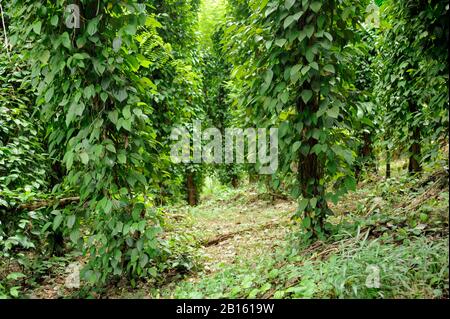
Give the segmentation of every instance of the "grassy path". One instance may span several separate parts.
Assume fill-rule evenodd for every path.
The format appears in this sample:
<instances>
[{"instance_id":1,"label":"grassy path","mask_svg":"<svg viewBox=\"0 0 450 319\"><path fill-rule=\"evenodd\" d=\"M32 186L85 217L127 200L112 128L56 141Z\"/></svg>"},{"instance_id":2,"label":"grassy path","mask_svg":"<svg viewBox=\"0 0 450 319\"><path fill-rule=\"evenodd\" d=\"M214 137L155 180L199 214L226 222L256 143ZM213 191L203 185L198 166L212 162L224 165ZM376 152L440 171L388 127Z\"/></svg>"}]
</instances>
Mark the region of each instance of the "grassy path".
<instances>
[{"instance_id":1,"label":"grassy path","mask_svg":"<svg viewBox=\"0 0 450 319\"><path fill-rule=\"evenodd\" d=\"M447 194L439 183L423 185L420 181L384 183L378 179L368 183L360 183L356 192L349 193L338 205L330 205L336 215L330 217L330 222L351 225L361 223L361 232L354 227L352 233L326 243L318 242L306 249L302 248L289 252L287 235L295 232L291 217L297 207L294 202L277 199L273 201L253 188L245 187L223 193L215 191L214 195L203 197L202 204L194 208L174 208L173 214L183 216L175 225L171 232L189 234L198 244L196 252L201 269L180 280L176 280L146 297L183 298L287 298L333 298L346 297L367 298L394 297L403 298L415 297L438 298L449 294L445 281L448 276L448 260L441 252L448 250L448 233L440 227L448 224L448 219L440 213L448 209ZM375 263L381 270L381 290L366 288L367 266ZM424 221L424 208L430 209L425 226ZM408 187L416 191L405 192Z\"/></svg>"}]
</instances>

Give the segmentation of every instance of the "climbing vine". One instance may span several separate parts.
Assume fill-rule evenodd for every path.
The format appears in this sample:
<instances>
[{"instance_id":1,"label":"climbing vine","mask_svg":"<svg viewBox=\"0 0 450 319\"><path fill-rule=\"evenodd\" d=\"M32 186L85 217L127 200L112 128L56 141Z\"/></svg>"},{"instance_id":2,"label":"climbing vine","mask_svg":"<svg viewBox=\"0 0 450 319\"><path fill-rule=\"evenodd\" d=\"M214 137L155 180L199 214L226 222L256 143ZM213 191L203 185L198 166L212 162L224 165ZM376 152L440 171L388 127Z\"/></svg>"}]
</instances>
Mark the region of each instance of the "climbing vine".
<instances>
[{"instance_id":1,"label":"climbing vine","mask_svg":"<svg viewBox=\"0 0 450 319\"><path fill-rule=\"evenodd\" d=\"M251 94L240 102L253 113L259 123L280 125L279 132L281 152L283 156L282 173L287 174L292 173L296 174L296 181L291 188L292 197L299 198L299 206L296 215L301 218L308 238L323 238L328 229L324 221L330 210L327 204L327 200L335 200L347 190L354 188L355 184L350 168L353 162L353 155L346 145L346 131L343 125L350 107L345 102L345 87L342 83L346 75L343 53L346 44L353 39L361 8L358 1L287 1L251 1L248 7L252 13L246 24L241 22L240 31L252 45L253 53L249 63L253 63L254 73L246 78ZM327 182L334 182L334 192L327 192ZM238 25L234 24L229 31L235 33ZM235 73L239 74L244 67L237 66Z\"/></svg>"},{"instance_id":2,"label":"climbing vine","mask_svg":"<svg viewBox=\"0 0 450 319\"><path fill-rule=\"evenodd\" d=\"M138 52L138 46L134 37L140 26L151 26L156 24L154 17L145 13L145 8L136 1L99 2L80 1L80 28L68 29L64 22L68 19L64 1L57 1L53 3L29 0L13 1L14 17L22 22L14 26L13 44L28 45L27 57L31 63L31 82L37 93L36 103L46 123L50 126L48 134L49 150L54 157L59 157L66 173L64 179L57 189L78 196L78 204L61 208L57 207L52 211L53 221L46 226L56 230L60 228L73 244L80 246L89 259L84 271L84 277L92 283L104 283L113 276L122 276L126 274L132 277L156 274L155 263L163 254L156 236L160 229L157 211L145 199L148 182L155 178L156 165L146 165L154 155L155 135L152 123L147 120L152 111L151 95L156 92L156 85L148 78L139 74L140 68L148 68L150 61ZM91 225L86 231L79 228L82 224Z\"/></svg>"}]
</instances>

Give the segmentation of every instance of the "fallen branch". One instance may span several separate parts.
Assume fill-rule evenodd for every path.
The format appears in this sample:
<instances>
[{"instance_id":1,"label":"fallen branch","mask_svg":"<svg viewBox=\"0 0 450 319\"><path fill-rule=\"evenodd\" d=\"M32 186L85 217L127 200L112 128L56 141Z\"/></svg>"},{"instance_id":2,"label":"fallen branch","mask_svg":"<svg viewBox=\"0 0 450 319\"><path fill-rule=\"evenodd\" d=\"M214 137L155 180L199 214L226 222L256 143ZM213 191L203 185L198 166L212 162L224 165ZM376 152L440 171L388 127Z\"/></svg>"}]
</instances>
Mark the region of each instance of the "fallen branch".
<instances>
[{"instance_id":1,"label":"fallen branch","mask_svg":"<svg viewBox=\"0 0 450 319\"><path fill-rule=\"evenodd\" d=\"M440 176L442 177L438 177L436 181L425 191L419 196L414 198L410 203L401 207L404 211L409 211L414 210L419 206L423 204L423 202L435 197L440 193L441 189L441 183L444 179L446 177Z\"/></svg>"},{"instance_id":2,"label":"fallen branch","mask_svg":"<svg viewBox=\"0 0 450 319\"><path fill-rule=\"evenodd\" d=\"M77 203L81 200L80 199L79 197L70 197L66 198L49 200L46 200L29 203L22 204L16 207L17 210L34 210L39 209L44 207L48 207L52 206L56 204L59 207L63 207L72 203Z\"/></svg>"},{"instance_id":3,"label":"fallen branch","mask_svg":"<svg viewBox=\"0 0 450 319\"><path fill-rule=\"evenodd\" d=\"M279 193L269 192L268 194L273 197L276 198L278 198L284 200L288 200L290 199L289 196L285 195L286 194Z\"/></svg>"},{"instance_id":4,"label":"fallen branch","mask_svg":"<svg viewBox=\"0 0 450 319\"><path fill-rule=\"evenodd\" d=\"M269 192L265 192L265 193L258 194L258 197L269 196L273 197L271 198L276 198L287 201L288 200L290 200L289 196L282 193Z\"/></svg>"},{"instance_id":5,"label":"fallen branch","mask_svg":"<svg viewBox=\"0 0 450 319\"><path fill-rule=\"evenodd\" d=\"M248 228L237 231L224 234L218 236L212 239L204 241L201 246L207 247L215 245L221 242L240 234L251 231L260 230L273 227L279 226L282 222L275 223L273 222L269 222L271 223L264 224L257 227Z\"/></svg>"}]
</instances>

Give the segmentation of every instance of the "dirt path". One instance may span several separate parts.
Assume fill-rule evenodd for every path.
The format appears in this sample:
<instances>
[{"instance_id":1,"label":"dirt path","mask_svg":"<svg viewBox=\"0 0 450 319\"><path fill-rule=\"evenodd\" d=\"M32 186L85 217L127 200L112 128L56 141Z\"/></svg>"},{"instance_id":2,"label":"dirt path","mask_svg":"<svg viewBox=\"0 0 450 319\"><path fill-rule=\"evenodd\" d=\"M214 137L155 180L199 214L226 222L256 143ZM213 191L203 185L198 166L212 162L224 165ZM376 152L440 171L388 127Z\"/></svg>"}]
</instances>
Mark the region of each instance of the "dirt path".
<instances>
[{"instance_id":1,"label":"dirt path","mask_svg":"<svg viewBox=\"0 0 450 319\"><path fill-rule=\"evenodd\" d=\"M241 262L245 260L251 260L263 255L263 252L272 251L282 243L291 224L290 219L296 207L294 202L277 199L273 201L267 198L262 198L255 190L243 188L237 191L228 198L220 200L214 199L204 201L202 205L188 210L190 227L185 231L191 231L201 245L199 253L204 270L203 275L218 272L223 266Z\"/></svg>"}]
</instances>

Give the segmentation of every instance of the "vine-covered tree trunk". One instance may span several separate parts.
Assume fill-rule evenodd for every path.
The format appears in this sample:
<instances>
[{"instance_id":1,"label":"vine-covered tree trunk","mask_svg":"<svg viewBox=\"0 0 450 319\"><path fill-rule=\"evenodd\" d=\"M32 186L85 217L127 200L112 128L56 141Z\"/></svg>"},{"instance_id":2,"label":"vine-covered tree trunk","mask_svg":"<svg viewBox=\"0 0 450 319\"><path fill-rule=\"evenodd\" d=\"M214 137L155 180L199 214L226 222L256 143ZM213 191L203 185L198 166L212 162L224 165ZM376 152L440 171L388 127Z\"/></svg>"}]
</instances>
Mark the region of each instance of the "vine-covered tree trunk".
<instances>
[{"instance_id":1,"label":"vine-covered tree trunk","mask_svg":"<svg viewBox=\"0 0 450 319\"><path fill-rule=\"evenodd\" d=\"M233 188L237 188L239 185L239 180L237 175L235 174L233 174L231 179L231 183L233 187Z\"/></svg>"},{"instance_id":2,"label":"vine-covered tree trunk","mask_svg":"<svg viewBox=\"0 0 450 319\"><path fill-rule=\"evenodd\" d=\"M412 139L411 144L409 150L409 157L408 172L411 174L417 173L421 171L421 166L419 160L421 151L420 142L420 128L417 124L413 124L412 129L411 127L412 133ZM409 101L409 110L410 114L414 116L418 110L417 103L414 101Z\"/></svg>"},{"instance_id":3,"label":"vine-covered tree trunk","mask_svg":"<svg viewBox=\"0 0 450 319\"><path fill-rule=\"evenodd\" d=\"M325 190L324 185L320 185L320 181L323 177L324 174L322 165L317 154L309 151L306 155L299 151L298 175L297 176L303 198L309 200L309 203L306 207L304 213L304 219L308 218L313 223L312 227L305 227L312 231L312 236L316 236L315 232L318 229L323 229L324 221L328 207L325 197ZM319 96L314 96L310 103L305 104L300 97L297 101L297 112L301 113L305 112L313 114L319 109ZM319 142L314 138L310 136L307 140L308 133L319 127L311 123L311 125L303 129L302 133L310 149L311 149ZM311 199L316 199L317 201L315 207L311 204Z\"/></svg>"},{"instance_id":4,"label":"vine-covered tree trunk","mask_svg":"<svg viewBox=\"0 0 450 319\"><path fill-rule=\"evenodd\" d=\"M48 237L48 244L49 242L48 250L48 254L56 256L64 256L64 237L63 233L61 229L57 229L50 233ZM52 165L52 173L50 176L50 189L52 189L58 184L62 183L65 175L64 168L58 158Z\"/></svg>"},{"instance_id":5,"label":"vine-covered tree trunk","mask_svg":"<svg viewBox=\"0 0 450 319\"><path fill-rule=\"evenodd\" d=\"M196 206L198 203L198 195L195 182L195 173L191 173L191 172L187 174L187 178L186 183L188 199L188 204L191 206Z\"/></svg>"},{"instance_id":6,"label":"vine-covered tree trunk","mask_svg":"<svg viewBox=\"0 0 450 319\"><path fill-rule=\"evenodd\" d=\"M386 179L390 178L391 176L391 155L390 151L387 146L386 149L386 171L385 176L386 174Z\"/></svg>"},{"instance_id":7,"label":"vine-covered tree trunk","mask_svg":"<svg viewBox=\"0 0 450 319\"><path fill-rule=\"evenodd\" d=\"M420 164L419 159L421 152L421 147L419 142L420 138L420 129L419 127L415 127L414 129L413 127L413 142L410 147L409 151L410 151L409 163L408 168L408 172L412 174L417 173L419 173L422 169Z\"/></svg>"},{"instance_id":8,"label":"vine-covered tree trunk","mask_svg":"<svg viewBox=\"0 0 450 319\"><path fill-rule=\"evenodd\" d=\"M137 68L130 65L150 63L143 54L136 58L140 49L134 37L138 29L150 21L156 22L136 0L127 1L125 7L123 2L78 0L71 13L62 14L67 9L64 1L15 0L11 6L12 19L21 23L10 27L18 45L27 45L27 53L32 71L30 81L37 94L36 105L44 121L52 124L48 139L53 153L61 157L61 171L56 174L52 182L57 183L63 173L63 187L79 198L75 204L53 211L51 229L55 233L53 243L56 250L65 235L89 258L82 270L82 277L93 284L102 285L117 276L134 279L146 276L159 249L154 243L152 235L157 230L156 223L148 223L149 219L157 220L140 196L147 193L149 171L146 160L156 153L150 145L154 127L146 121L153 112L150 95L151 85L138 80L143 77ZM122 231L124 225L140 225L133 231ZM152 252L142 249L151 241L154 248ZM88 241L81 238L84 230L90 235ZM23 8L27 7L29 14L23 15ZM98 235L102 238L102 244L98 245ZM121 203L120 207L114 204L118 199ZM80 20L76 28L75 20Z\"/></svg>"},{"instance_id":9,"label":"vine-covered tree trunk","mask_svg":"<svg viewBox=\"0 0 450 319\"><path fill-rule=\"evenodd\" d=\"M363 145L359 148L359 152L358 157L360 158L360 162L355 166L355 176L358 180L363 169L372 170L376 170L376 166L374 160L373 152L372 137L370 132L365 131L362 137Z\"/></svg>"}]
</instances>

